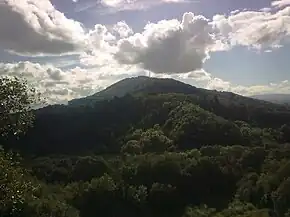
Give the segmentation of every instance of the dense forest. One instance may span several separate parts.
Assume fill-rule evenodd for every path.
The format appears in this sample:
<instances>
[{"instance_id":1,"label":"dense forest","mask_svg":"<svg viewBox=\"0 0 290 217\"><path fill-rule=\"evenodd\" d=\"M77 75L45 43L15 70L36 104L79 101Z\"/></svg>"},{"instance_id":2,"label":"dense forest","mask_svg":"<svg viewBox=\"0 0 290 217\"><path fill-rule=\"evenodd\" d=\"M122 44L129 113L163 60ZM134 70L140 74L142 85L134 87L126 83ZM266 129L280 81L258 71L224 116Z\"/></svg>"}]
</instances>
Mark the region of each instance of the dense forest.
<instances>
[{"instance_id":1,"label":"dense forest","mask_svg":"<svg viewBox=\"0 0 290 217\"><path fill-rule=\"evenodd\" d=\"M290 217L290 108L285 105L278 105L237 95L232 93L212 91L196 88L171 79L159 79L140 77L122 81L93 96L75 100L66 105L52 105L36 110L31 110L31 105L39 100L39 96L19 79L0 78L0 100L1 104L0 123L1 142L0 157L0 217L89 217L98 216L111 217L120 216L169 217Z\"/></svg>"}]
</instances>

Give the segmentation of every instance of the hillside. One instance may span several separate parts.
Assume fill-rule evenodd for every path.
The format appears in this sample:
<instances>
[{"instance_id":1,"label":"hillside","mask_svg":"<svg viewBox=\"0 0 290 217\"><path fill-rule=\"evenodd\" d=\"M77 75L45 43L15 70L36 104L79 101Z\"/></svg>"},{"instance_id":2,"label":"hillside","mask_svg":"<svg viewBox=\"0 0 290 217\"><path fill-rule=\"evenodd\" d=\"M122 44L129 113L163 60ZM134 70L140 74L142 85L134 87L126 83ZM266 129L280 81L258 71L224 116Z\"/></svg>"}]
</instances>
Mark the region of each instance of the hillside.
<instances>
[{"instance_id":1,"label":"hillside","mask_svg":"<svg viewBox=\"0 0 290 217\"><path fill-rule=\"evenodd\" d=\"M120 81L108 87L107 88L88 97L71 100L69 103L70 106L74 106L87 105L91 106L101 101L113 99L115 97L122 97L128 94L132 95L153 94L184 94L192 96L199 99L200 102L203 99L212 99L218 97L222 101L226 103L230 103L245 105L249 107L266 107L272 109L285 110L289 110L286 107L277 105L273 103L262 100L256 99L251 98L253 97L246 97L232 93L228 92L221 92L214 90L209 90L195 87L173 79L163 78L157 78L142 76L127 78Z\"/></svg>"},{"instance_id":2,"label":"hillside","mask_svg":"<svg viewBox=\"0 0 290 217\"><path fill-rule=\"evenodd\" d=\"M173 79L166 79L155 78L143 76L139 76L137 77L127 78L120 81L97 93L93 95L84 98L71 100L68 105L85 105L92 104L95 102L108 99L112 99L114 97L122 97L128 94L145 94L168 93L179 93L188 94L199 93L200 89Z\"/></svg>"},{"instance_id":3,"label":"hillside","mask_svg":"<svg viewBox=\"0 0 290 217\"><path fill-rule=\"evenodd\" d=\"M286 123L290 123L290 110L285 106L270 103L245 97L231 93L206 90L197 88L172 79L162 79L142 77L123 80L92 96L83 99L84 104L74 101L73 106L55 105L40 109L35 112L36 116L35 127L18 141L10 139L8 144L24 152L29 148L30 153L33 149L36 154L55 153L78 153L92 151L100 153L118 153L124 143L125 137L131 134L133 130L140 129L146 130L158 125L168 138L178 145L177 149L181 150L195 148L210 144L225 144L262 143L266 141L280 140L279 134L281 126ZM251 135L246 136L243 132L244 127L251 131ZM268 128L273 128L269 139L265 134Z\"/></svg>"},{"instance_id":4,"label":"hillside","mask_svg":"<svg viewBox=\"0 0 290 217\"><path fill-rule=\"evenodd\" d=\"M266 101L274 103L283 104L290 104L290 94L264 94L262 95L257 95L251 96L252 98Z\"/></svg>"},{"instance_id":5,"label":"hillside","mask_svg":"<svg viewBox=\"0 0 290 217\"><path fill-rule=\"evenodd\" d=\"M53 105L34 111L35 118L34 125L24 134L16 135L10 132L7 124L7 136L0 137L4 150L0 149L0 216L11 217L44 217L48 216L61 217L115 216L144 217L283 217L290 216L290 169L290 124L290 112L288 107L240 96L236 94L198 89L173 80L154 79L154 83L149 87L147 79L145 87L125 94L96 101L83 105L75 106ZM20 123L30 120L29 112L22 118ZM114 85L106 90L114 90ZM2 120L7 116L0 114Z\"/></svg>"}]
</instances>

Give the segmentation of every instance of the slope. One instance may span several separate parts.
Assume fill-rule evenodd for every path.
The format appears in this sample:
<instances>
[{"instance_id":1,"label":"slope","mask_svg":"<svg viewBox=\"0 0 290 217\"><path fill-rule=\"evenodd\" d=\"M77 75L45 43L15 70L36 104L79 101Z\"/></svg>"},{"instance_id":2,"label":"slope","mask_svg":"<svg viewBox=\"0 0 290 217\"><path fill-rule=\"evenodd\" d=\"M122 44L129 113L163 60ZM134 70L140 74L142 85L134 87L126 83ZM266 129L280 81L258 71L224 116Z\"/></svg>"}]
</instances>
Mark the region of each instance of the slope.
<instances>
[{"instance_id":1,"label":"slope","mask_svg":"<svg viewBox=\"0 0 290 217\"><path fill-rule=\"evenodd\" d=\"M143 76L139 76L137 77L127 78L120 81L97 93L87 97L78 99L70 100L69 105L79 106L78 105L89 105L101 100L110 99L114 97L121 97L127 94L136 94L145 93L149 94L164 93L178 93L189 94L198 93L202 90L192 86L173 79L167 79L155 78Z\"/></svg>"},{"instance_id":2,"label":"slope","mask_svg":"<svg viewBox=\"0 0 290 217\"><path fill-rule=\"evenodd\" d=\"M263 138L265 133L269 134L270 140L277 139L282 125L290 122L290 110L285 106L271 103L241 96L233 93L213 91L197 88L172 79L162 79L143 77L139 77L124 80L115 84L103 91L84 99L85 105L76 100L73 106L50 106L35 111L36 117L35 127L18 141L10 140L6 146L14 147L23 151L28 150L37 153L79 153L89 151L101 153L118 153L123 143L123 139L135 129L147 130L159 124L167 137L179 143L179 148L189 149L209 144L241 144L250 142L258 139L249 139L253 134ZM244 135L243 130L249 133ZM273 128L269 132L268 128Z\"/></svg>"}]
</instances>

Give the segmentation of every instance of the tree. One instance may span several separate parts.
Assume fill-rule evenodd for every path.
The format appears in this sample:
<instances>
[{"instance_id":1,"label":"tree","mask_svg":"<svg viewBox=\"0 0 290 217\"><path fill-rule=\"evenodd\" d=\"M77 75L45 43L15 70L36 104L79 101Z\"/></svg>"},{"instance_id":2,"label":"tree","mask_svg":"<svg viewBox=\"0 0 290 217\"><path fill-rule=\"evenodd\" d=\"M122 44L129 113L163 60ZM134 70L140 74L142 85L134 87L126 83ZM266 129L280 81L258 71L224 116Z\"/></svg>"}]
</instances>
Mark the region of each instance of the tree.
<instances>
[{"instance_id":1,"label":"tree","mask_svg":"<svg viewBox=\"0 0 290 217\"><path fill-rule=\"evenodd\" d=\"M1 194L0 201L0 216L16 216L17 214L26 212L28 206L27 202L32 198L33 190L33 185L27 177L27 175L23 169L18 166L16 162L12 160L14 156L10 153L8 154L1 150L0 151L0 196Z\"/></svg>"},{"instance_id":2,"label":"tree","mask_svg":"<svg viewBox=\"0 0 290 217\"><path fill-rule=\"evenodd\" d=\"M141 130L139 129L134 131L131 135L127 136L127 143L126 143L122 146L121 151L123 153L133 154L148 153L162 153L166 151L172 151L176 149L176 148L172 140L167 137L161 129L159 125L156 125L152 128L150 128L146 130Z\"/></svg>"},{"instance_id":3,"label":"tree","mask_svg":"<svg viewBox=\"0 0 290 217\"><path fill-rule=\"evenodd\" d=\"M155 127L150 129L149 129L143 133L142 133L140 141L141 145L143 148L143 152L148 153L146 152L158 153L162 153L166 151L171 151L175 149L174 145L172 140L170 139L165 135L164 134L161 129L157 129L157 127Z\"/></svg>"},{"instance_id":4,"label":"tree","mask_svg":"<svg viewBox=\"0 0 290 217\"><path fill-rule=\"evenodd\" d=\"M282 134L282 139L283 137L284 142L290 142L290 126L289 124L285 124L281 126L280 130Z\"/></svg>"},{"instance_id":5,"label":"tree","mask_svg":"<svg viewBox=\"0 0 290 217\"><path fill-rule=\"evenodd\" d=\"M129 141L124 145L123 145L121 149L121 153L136 154L140 154L142 151L142 149L139 143L139 141L135 140L131 140Z\"/></svg>"},{"instance_id":6,"label":"tree","mask_svg":"<svg viewBox=\"0 0 290 217\"><path fill-rule=\"evenodd\" d=\"M13 153L5 153L1 148L0 151L0 209L0 216L33 216L34 209L32 209L31 204L33 202L41 204L39 200L36 199L35 195L40 187L28 173L26 170L20 167L18 159L15 159ZM25 81L15 77L0 77L0 137L4 137L11 134L16 135L23 133L32 125L33 119L33 115L30 107L40 99L34 88L30 88Z\"/></svg>"},{"instance_id":7,"label":"tree","mask_svg":"<svg viewBox=\"0 0 290 217\"><path fill-rule=\"evenodd\" d=\"M40 97L37 93L35 89L30 87L25 80L15 77L1 77L0 80L0 136L6 136L11 133L17 135L24 132L32 125L33 119L33 115L31 111L32 106L40 102Z\"/></svg>"}]
</instances>

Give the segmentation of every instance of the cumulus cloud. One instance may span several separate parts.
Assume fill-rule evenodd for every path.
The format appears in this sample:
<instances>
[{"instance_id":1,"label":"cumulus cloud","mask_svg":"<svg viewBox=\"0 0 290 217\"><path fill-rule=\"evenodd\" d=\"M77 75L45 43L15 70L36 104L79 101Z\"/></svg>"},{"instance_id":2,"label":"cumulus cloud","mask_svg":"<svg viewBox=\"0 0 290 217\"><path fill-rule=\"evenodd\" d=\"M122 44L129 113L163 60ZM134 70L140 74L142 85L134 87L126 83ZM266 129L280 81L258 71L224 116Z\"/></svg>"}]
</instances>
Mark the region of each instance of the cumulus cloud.
<instances>
[{"instance_id":1,"label":"cumulus cloud","mask_svg":"<svg viewBox=\"0 0 290 217\"><path fill-rule=\"evenodd\" d=\"M177 74L154 74L153 72L153 77L164 78L172 78L191 85L201 88L220 91L231 92L245 96L250 96L263 94L276 93L288 94L290 90L290 81L286 80L276 83L263 84L259 84L250 86L240 85L234 84L229 81L224 80L216 77L212 74L208 72L203 69L196 71L187 73Z\"/></svg>"},{"instance_id":2,"label":"cumulus cloud","mask_svg":"<svg viewBox=\"0 0 290 217\"><path fill-rule=\"evenodd\" d=\"M210 80L206 86L204 87L207 89L211 89L220 91L224 91L231 92L242 95L247 96L259 95L275 93L284 94L288 94L290 90L290 82L287 80L282 81L278 83L260 84L250 86L236 85L228 81L225 81L219 78L215 78L211 80Z\"/></svg>"},{"instance_id":3,"label":"cumulus cloud","mask_svg":"<svg viewBox=\"0 0 290 217\"><path fill-rule=\"evenodd\" d=\"M117 43L117 51L113 57L121 64L137 65L142 69L151 71L155 73L169 73L169 74L190 72L202 69L204 63L210 56L211 52L223 50L228 50L235 46L243 46L260 50L269 51L272 49L281 47L283 42L289 40L290 32L290 7L287 7L274 13L263 11L235 11L228 16L222 15L216 15L210 20L200 15L195 15L192 13L185 13L181 21L175 19L171 20L163 20L156 23L150 23L145 26L143 31L120 39Z\"/></svg>"},{"instance_id":4,"label":"cumulus cloud","mask_svg":"<svg viewBox=\"0 0 290 217\"><path fill-rule=\"evenodd\" d=\"M278 83L270 83L267 85L255 85L246 87L240 86L234 87L233 90L234 92L238 92L238 93L250 96L253 95L265 94L276 93L288 94L290 90L290 82L287 80L285 80Z\"/></svg>"},{"instance_id":5,"label":"cumulus cloud","mask_svg":"<svg viewBox=\"0 0 290 217\"><path fill-rule=\"evenodd\" d=\"M247 96L259 95L275 93L288 94L290 90L290 82L287 80L282 81L278 83L260 84L248 86L242 85L237 85L219 78L215 77L209 73L205 72L207 75L206 77L202 76L199 78L207 78L202 80L195 78L188 78L190 77L183 78L179 76L174 78L193 85L197 85L199 87L211 90L213 90L231 92L242 95Z\"/></svg>"},{"instance_id":6,"label":"cumulus cloud","mask_svg":"<svg viewBox=\"0 0 290 217\"><path fill-rule=\"evenodd\" d=\"M284 7L290 5L290 0L276 0L272 2L272 6L278 7L279 8Z\"/></svg>"},{"instance_id":7,"label":"cumulus cloud","mask_svg":"<svg viewBox=\"0 0 290 217\"><path fill-rule=\"evenodd\" d=\"M22 55L61 54L78 52L82 63L90 65L103 65L116 60L119 64L130 65L136 65L145 70L149 70L158 73L180 73L194 71L202 68L204 61L209 58L210 51L227 50L234 46L240 45L257 48L278 48L281 42L289 37L290 31L290 6L273 14L269 11L233 11L229 16L217 15L210 20L202 16L191 13L185 13L181 21L175 19L171 20L162 20L156 23L150 23L145 26L142 32L136 33L122 20L111 27L107 27L97 23L94 28L86 31L79 22L66 18L64 14L54 8L49 0L6 0L0 2L0 47ZM149 4L149 0L103 0L102 4L112 8L118 8L125 5ZM177 0L153 0L160 3L185 2Z\"/></svg>"},{"instance_id":8,"label":"cumulus cloud","mask_svg":"<svg viewBox=\"0 0 290 217\"><path fill-rule=\"evenodd\" d=\"M88 66L96 66L101 67L107 65L109 65L116 61L114 60L113 55L116 51L116 36L115 36L108 30L106 26L100 24L96 24L93 29L92 29L87 33L88 45L89 43L88 49L84 52L80 54L80 63L81 63Z\"/></svg>"},{"instance_id":9,"label":"cumulus cloud","mask_svg":"<svg viewBox=\"0 0 290 217\"><path fill-rule=\"evenodd\" d=\"M290 32L290 7L286 7L274 13L266 10L258 11L233 11L229 16L223 15L215 15L211 20L200 15L196 15L192 13L185 13L180 21L176 19L168 20L162 20L156 23L148 23L141 32L135 32L124 22L119 22L111 28L98 24L88 33L88 39L91 50L81 56L81 61L89 65L102 65L117 61L121 65L133 65L141 69L161 74L166 73L170 74L191 72L202 69L205 61L210 57L210 53L224 50L228 50L236 46L243 46L268 52L272 49L281 47L284 41L289 40Z\"/></svg>"},{"instance_id":10,"label":"cumulus cloud","mask_svg":"<svg viewBox=\"0 0 290 217\"><path fill-rule=\"evenodd\" d=\"M118 23L114 25L112 29L114 33L118 34L119 37L124 38L125 38L133 34L133 31L131 27L129 27L127 23L123 21L122 21L118 22Z\"/></svg>"},{"instance_id":11,"label":"cumulus cloud","mask_svg":"<svg viewBox=\"0 0 290 217\"><path fill-rule=\"evenodd\" d=\"M212 89L220 91L230 91L231 87L231 83L227 81L225 81L219 78L214 78L210 80L209 81L206 87L208 89Z\"/></svg>"},{"instance_id":12,"label":"cumulus cloud","mask_svg":"<svg viewBox=\"0 0 290 217\"><path fill-rule=\"evenodd\" d=\"M181 73L193 71L202 68L204 62L208 57L208 52L210 51L210 47L214 45L215 41L211 33L212 28L209 24L209 20L202 16L196 16L192 13L185 13L183 16L182 21L174 20L163 20L156 23L150 23L145 26L143 33L137 33L125 39L121 39L118 43L118 50L114 57L119 61L120 64L127 64L138 65L142 68L157 73Z\"/></svg>"},{"instance_id":13,"label":"cumulus cloud","mask_svg":"<svg viewBox=\"0 0 290 217\"><path fill-rule=\"evenodd\" d=\"M207 82L211 80L211 74L207 72L203 69L202 69L200 70L199 70L183 74L182 75L181 73L179 77L185 79L192 79L196 81L205 81Z\"/></svg>"},{"instance_id":14,"label":"cumulus cloud","mask_svg":"<svg viewBox=\"0 0 290 217\"><path fill-rule=\"evenodd\" d=\"M65 103L69 100L76 98L83 97L95 93L116 81L117 81L126 77L133 76L135 72L129 69L117 69L113 67L105 67L97 70L93 69L82 69L78 67L65 71L62 70L51 65L41 65L37 63L27 62L21 62L17 63L0 63L0 76L15 76L26 79L30 85L36 88L47 101L48 104L61 103Z\"/></svg>"},{"instance_id":15,"label":"cumulus cloud","mask_svg":"<svg viewBox=\"0 0 290 217\"><path fill-rule=\"evenodd\" d=\"M0 47L9 51L23 55L57 54L68 53L79 51L85 47L85 32L82 26L79 22L66 18L64 14L55 9L49 0L2 0L0 3Z\"/></svg>"},{"instance_id":16,"label":"cumulus cloud","mask_svg":"<svg viewBox=\"0 0 290 217\"><path fill-rule=\"evenodd\" d=\"M272 13L268 11L243 11L238 13L232 14L227 17L224 15L215 15L211 24L212 24L217 31L220 38L222 38L224 41L232 46L240 45L257 49L272 48L276 48L281 46L281 42L285 40L289 40L290 32L290 7L288 7L275 13Z\"/></svg>"}]
</instances>

